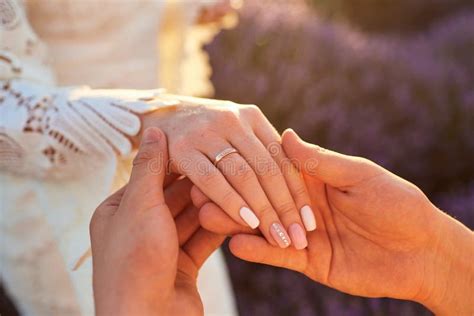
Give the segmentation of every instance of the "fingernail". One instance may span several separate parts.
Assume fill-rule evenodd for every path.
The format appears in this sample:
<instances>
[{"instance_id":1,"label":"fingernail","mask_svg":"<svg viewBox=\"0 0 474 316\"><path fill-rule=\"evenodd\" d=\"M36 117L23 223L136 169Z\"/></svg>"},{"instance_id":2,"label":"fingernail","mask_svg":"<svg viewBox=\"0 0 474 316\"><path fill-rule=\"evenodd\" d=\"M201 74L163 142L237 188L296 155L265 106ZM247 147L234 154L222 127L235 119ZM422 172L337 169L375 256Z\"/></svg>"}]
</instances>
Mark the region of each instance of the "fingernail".
<instances>
[{"instance_id":1,"label":"fingernail","mask_svg":"<svg viewBox=\"0 0 474 316\"><path fill-rule=\"evenodd\" d=\"M239 212L240 215L243 220L253 229L257 228L259 226L260 222L259 220L253 211L246 207L242 207Z\"/></svg>"},{"instance_id":2,"label":"fingernail","mask_svg":"<svg viewBox=\"0 0 474 316\"><path fill-rule=\"evenodd\" d=\"M300 224L296 223L290 225L289 229L288 229L291 240L292 241L295 248L299 250L307 247L308 243L304 229L302 228Z\"/></svg>"},{"instance_id":3,"label":"fingernail","mask_svg":"<svg viewBox=\"0 0 474 316\"><path fill-rule=\"evenodd\" d=\"M317 227L316 221L313 210L312 210L310 206L306 205L301 208L300 212L302 220L307 231L312 231L316 229Z\"/></svg>"},{"instance_id":4,"label":"fingernail","mask_svg":"<svg viewBox=\"0 0 474 316\"><path fill-rule=\"evenodd\" d=\"M161 133L155 128L147 128L144 132L143 138L143 142L146 143L152 143L157 142L159 141L161 137Z\"/></svg>"},{"instance_id":5,"label":"fingernail","mask_svg":"<svg viewBox=\"0 0 474 316\"><path fill-rule=\"evenodd\" d=\"M290 244L290 239L287 233L281 224L274 222L271 226L271 227L270 231L272 236L277 243L281 248L287 248Z\"/></svg>"}]
</instances>

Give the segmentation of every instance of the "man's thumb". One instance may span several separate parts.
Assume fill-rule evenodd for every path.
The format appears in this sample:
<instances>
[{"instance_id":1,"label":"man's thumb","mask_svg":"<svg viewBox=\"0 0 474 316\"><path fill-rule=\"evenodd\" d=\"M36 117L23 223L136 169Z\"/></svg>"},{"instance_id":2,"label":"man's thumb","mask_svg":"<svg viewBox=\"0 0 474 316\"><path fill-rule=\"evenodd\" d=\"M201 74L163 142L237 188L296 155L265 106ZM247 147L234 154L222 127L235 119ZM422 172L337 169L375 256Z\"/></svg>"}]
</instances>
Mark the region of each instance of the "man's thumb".
<instances>
[{"instance_id":1,"label":"man's thumb","mask_svg":"<svg viewBox=\"0 0 474 316\"><path fill-rule=\"evenodd\" d=\"M340 154L303 141L292 129L287 129L282 136L282 145L289 159L296 165L299 170L308 175L313 176L326 183L334 187L344 187L358 182L371 175L375 172L380 172L373 163L366 159Z\"/></svg>"},{"instance_id":2,"label":"man's thumb","mask_svg":"<svg viewBox=\"0 0 474 316\"><path fill-rule=\"evenodd\" d=\"M133 162L133 166L129 183L124 198L131 200L136 200L136 205L147 204L150 208L154 204L159 204L164 202L163 191L163 184L166 173L166 169L168 161L168 156L166 136L160 129L151 126L144 131L142 140L137 154Z\"/></svg>"}]
</instances>

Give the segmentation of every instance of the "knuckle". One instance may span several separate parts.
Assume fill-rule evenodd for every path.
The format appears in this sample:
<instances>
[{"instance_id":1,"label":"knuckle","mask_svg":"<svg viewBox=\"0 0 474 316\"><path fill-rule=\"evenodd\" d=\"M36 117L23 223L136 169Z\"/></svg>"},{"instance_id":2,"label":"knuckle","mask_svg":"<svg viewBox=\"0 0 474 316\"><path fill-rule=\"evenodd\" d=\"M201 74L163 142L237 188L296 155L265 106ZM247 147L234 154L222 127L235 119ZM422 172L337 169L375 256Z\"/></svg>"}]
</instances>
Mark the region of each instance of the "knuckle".
<instances>
[{"instance_id":1,"label":"knuckle","mask_svg":"<svg viewBox=\"0 0 474 316\"><path fill-rule=\"evenodd\" d=\"M175 139L172 146L172 149L177 152L183 152L189 149L190 145L187 137L180 137L176 139Z\"/></svg>"},{"instance_id":2,"label":"knuckle","mask_svg":"<svg viewBox=\"0 0 474 316\"><path fill-rule=\"evenodd\" d=\"M246 104L245 107L245 111L249 113L249 115L255 116L259 116L263 114L261 110L257 105L253 104Z\"/></svg>"},{"instance_id":3,"label":"knuckle","mask_svg":"<svg viewBox=\"0 0 474 316\"><path fill-rule=\"evenodd\" d=\"M230 190L225 190L222 195L222 196L223 201L232 201L230 200L234 199L234 193Z\"/></svg>"},{"instance_id":4,"label":"knuckle","mask_svg":"<svg viewBox=\"0 0 474 316\"><path fill-rule=\"evenodd\" d=\"M206 123L205 125L201 126L196 135L199 135L200 139L204 141L205 142L209 141L209 139L214 138L219 135L217 131L215 129L217 124L209 122L211 123Z\"/></svg>"},{"instance_id":5,"label":"knuckle","mask_svg":"<svg viewBox=\"0 0 474 316\"><path fill-rule=\"evenodd\" d=\"M292 215L297 214L295 206L293 202L288 201L288 202L281 203L277 208L277 211L280 216L285 217L294 216Z\"/></svg>"},{"instance_id":6,"label":"knuckle","mask_svg":"<svg viewBox=\"0 0 474 316\"><path fill-rule=\"evenodd\" d=\"M244 115L246 116L249 121L255 124L258 122L261 122L264 117L265 117L262 111L258 106L251 104L249 105L247 105L243 111Z\"/></svg>"},{"instance_id":7,"label":"knuckle","mask_svg":"<svg viewBox=\"0 0 474 316\"><path fill-rule=\"evenodd\" d=\"M96 208L93 214L93 216L98 216L95 214L101 213L102 211L110 202L111 197L109 196L100 203Z\"/></svg>"},{"instance_id":8,"label":"knuckle","mask_svg":"<svg viewBox=\"0 0 474 316\"><path fill-rule=\"evenodd\" d=\"M223 108L231 109L236 107L240 106L240 104L229 100L219 100L218 102L220 107Z\"/></svg>"},{"instance_id":9,"label":"knuckle","mask_svg":"<svg viewBox=\"0 0 474 316\"><path fill-rule=\"evenodd\" d=\"M270 178L282 176L281 171L278 166L273 159L259 159L257 162L257 170L258 174L264 177L270 177Z\"/></svg>"},{"instance_id":10,"label":"knuckle","mask_svg":"<svg viewBox=\"0 0 474 316\"><path fill-rule=\"evenodd\" d=\"M133 165L139 165L144 163L148 163L151 160L157 157L157 155L156 151L151 148L141 148L135 157L133 161Z\"/></svg>"},{"instance_id":11,"label":"knuckle","mask_svg":"<svg viewBox=\"0 0 474 316\"><path fill-rule=\"evenodd\" d=\"M269 154L275 159L277 159L282 156L283 152L283 150L281 145L279 142L274 141L265 146Z\"/></svg>"},{"instance_id":12,"label":"knuckle","mask_svg":"<svg viewBox=\"0 0 474 316\"><path fill-rule=\"evenodd\" d=\"M212 117L202 119L197 130L198 135L202 136L203 137L207 136L211 130L215 127L216 119L216 118Z\"/></svg>"},{"instance_id":13,"label":"knuckle","mask_svg":"<svg viewBox=\"0 0 474 316\"><path fill-rule=\"evenodd\" d=\"M231 110L221 111L221 117L222 123L223 123L227 126L236 126L240 125L240 120L236 112Z\"/></svg>"},{"instance_id":14,"label":"knuckle","mask_svg":"<svg viewBox=\"0 0 474 316\"><path fill-rule=\"evenodd\" d=\"M360 166L371 167L375 166L376 164L372 161L368 159L363 157L358 157L358 156L353 158L355 163Z\"/></svg>"},{"instance_id":15,"label":"knuckle","mask_svg":"<svg viewBox=\"0 0 474 316\"><path fill-rule=\"evenodd\" d=\"M101 210L99 206L94 212L89 223L89 231L91 236L95 234L97 226L99 213L101 212Z\"/></svg>"},{"instance_id":16,"label":"knuckle","mask_svg":"<svg viewBox=\"0 0 474 316\"><path fill-rule=\"evenodd\" d=\"M361 157L357 157L353 158L355 163L354 170L358 170L363 173L367 176L373 176L381 173L383 169L382 167L381 167L371 160Z\"/></svg>"},{"instance_id":17,"label":"knuckle","mask_svg":"<svg viewBox=\"0 0 474 316\"><path fill-rule=\"evenodd\" d=\"M198 179L203 187L214 187L216 186L218 182L216 173L212 172L208 172L204 174Z\"/></svg>"},{"instance_id":18,"label":"knuckle","mask_svg":"<svg viewBox=\"0 0 474 316\"><path fill-rule=\"evenodd\" d=\"M293 191L295 196L298 197L305 196L307 195L307 191L305 186L302 184L297 184L297 185L293 187Z\"/></svg>"},{"instance_id":19,"label":"knuckle","mask_svg":"<svg viewBox=\"0 0 474 316\"><path fill-rule=\"evenodd\" d=\"M247 163L243 162L237 166L236 174L238 178L241 182L246 183L251 182L255 177L253 170L250 167Z\"/></svg>"},{"instance_id":20,"label":"knuckle","mask_svg":"<svg viewBox=\"0 0 474 316\"><path fill-rule=\"evenodd\" d=\"M259 208L258 210L260 219L261 218L270 218L275 216L276 215L274 210L272 206L270 204L266 204Z\"/></svg>"}]
</instances>

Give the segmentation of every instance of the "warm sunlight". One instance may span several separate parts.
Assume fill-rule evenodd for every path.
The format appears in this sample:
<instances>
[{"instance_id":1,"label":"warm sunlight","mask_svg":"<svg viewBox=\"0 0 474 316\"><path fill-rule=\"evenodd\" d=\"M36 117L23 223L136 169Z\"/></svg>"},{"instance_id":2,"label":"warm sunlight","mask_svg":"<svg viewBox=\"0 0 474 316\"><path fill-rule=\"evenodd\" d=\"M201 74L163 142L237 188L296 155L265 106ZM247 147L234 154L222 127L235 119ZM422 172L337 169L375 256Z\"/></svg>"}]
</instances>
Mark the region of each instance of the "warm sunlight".
<instances>
[{"instance_id":1,"label":"warm sunlight","mask_svg":"<svg viewBox=\"0 0 474 316\"><path fill-rule=\"evenodd\" d=\"M470 0L0 0L0 316L126 316L167 315L171 316L442 315L474 315L474 67L474 2Z\"/></svg>"}]
</instances>

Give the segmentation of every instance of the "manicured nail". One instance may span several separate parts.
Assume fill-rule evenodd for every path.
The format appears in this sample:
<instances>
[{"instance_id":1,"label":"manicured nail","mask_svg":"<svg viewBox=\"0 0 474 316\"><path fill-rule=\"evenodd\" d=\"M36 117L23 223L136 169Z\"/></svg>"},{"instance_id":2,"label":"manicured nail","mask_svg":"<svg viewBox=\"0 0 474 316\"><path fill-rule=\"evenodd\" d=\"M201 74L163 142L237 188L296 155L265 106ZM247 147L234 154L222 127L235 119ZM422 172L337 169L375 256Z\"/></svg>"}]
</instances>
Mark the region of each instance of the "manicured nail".
<instances>
[{"instance_id":1,"label":"manicured nail","mask_svg":"<svg viewBox=\"0 0 474 316\"><path fill-rule=\"evenodd\" d=\"M288 230L291 240L292 241L295 248L299 250L307 247L308 243L304 229L302 228L300 224L296 223L293 223L295 224L290 225Z\"/></svg>"},{"instance_id":2,"label":"manicured nail","mask_svg":"<svg viewBox=\"0 0 474 316\"><path fill-rule=\"evenodd\" d=\"M239 212L240 215L243 220L253 229L257 228L259 226L260 222L259 220L253 211L246 207L242 207Z\"/></svg>"},{"instance_id":3,"label":"manicured nail","mask_svg":"<svg viewBox=\"0 0 474 316\"><path fill-rule=\"evenodd\" d=\"M152 143L157 142L159 141L161 137L161 133L155 128L147 128L144 132L143 138L143 142L146 143Z\"/></svg>"},{"instance_id":4,"label":"manicured nail","mask_svg":"<svg viewBox=\"0 0 474 316\"><path fill-rule=\"evenodd\" d=\"M312 231L316 229L317 227L316 221L313 210L312 210L310 206L306 205L302 207L300 211L302 220L307 231Z\"/></svg>"},{"instance_id":5,"label":"manicured nail","mask_svg":"<svg viewBox=\"0 0 474 316\"><path fill-rule=\"evenodd\" d=\"M272 236L277 243L281 248L285 248L289 246L290 244L290 239L287 233L281 224L274 222L271 226L270 231Z\"/></svg>"}]
</instances>

